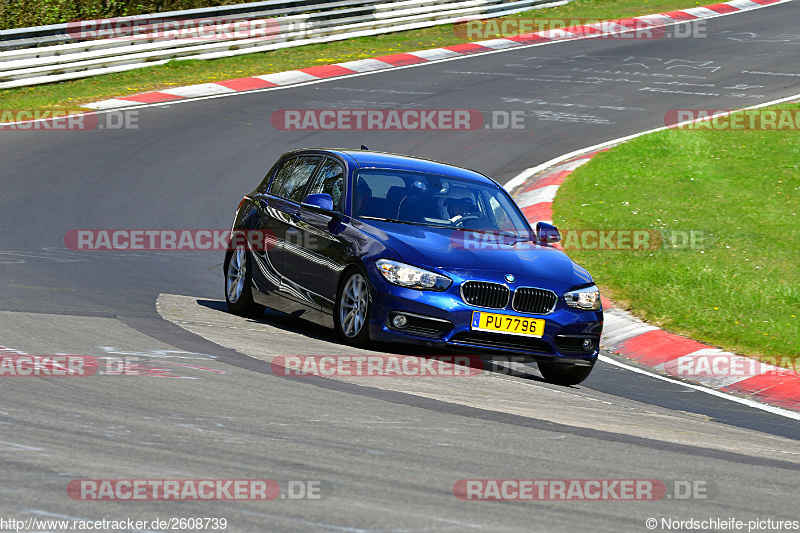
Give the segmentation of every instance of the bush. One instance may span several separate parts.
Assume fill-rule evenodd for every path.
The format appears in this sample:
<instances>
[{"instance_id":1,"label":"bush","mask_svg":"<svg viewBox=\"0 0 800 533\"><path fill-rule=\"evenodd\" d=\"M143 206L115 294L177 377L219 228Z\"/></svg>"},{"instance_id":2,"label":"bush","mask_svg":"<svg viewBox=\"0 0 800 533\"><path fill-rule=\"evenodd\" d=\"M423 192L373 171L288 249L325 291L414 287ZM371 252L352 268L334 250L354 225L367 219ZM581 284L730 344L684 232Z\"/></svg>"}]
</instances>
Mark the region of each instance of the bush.
<instances>
[{"instance_id":1,"label":"bush","mask_svg":"<svg viewBox=\"0 0 800 533\"><path fill-rule=\"evenodd\" d=\"M136 1L114 0L0 0L0 29L7 29L66 23L71 21L128 16L161 12L247 3L243 1L231 0L144 0Z\"/></svg>"}]
</instances>

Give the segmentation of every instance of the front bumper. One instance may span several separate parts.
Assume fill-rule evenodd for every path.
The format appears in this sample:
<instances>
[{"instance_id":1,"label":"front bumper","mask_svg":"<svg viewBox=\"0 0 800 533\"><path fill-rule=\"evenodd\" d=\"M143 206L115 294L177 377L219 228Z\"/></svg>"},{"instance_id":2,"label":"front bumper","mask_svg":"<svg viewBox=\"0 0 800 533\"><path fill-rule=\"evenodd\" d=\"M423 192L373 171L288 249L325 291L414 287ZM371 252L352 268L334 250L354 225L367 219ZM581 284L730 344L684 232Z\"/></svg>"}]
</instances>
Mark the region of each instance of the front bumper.
<instances>
[{"instance_id":1,"label":"front bumper","mask_svg":"<svg viewBox=\"0 0 800 533\"><path fill-rule=\"evenodd\" d=\"M521 313L510 308L492 309L470 306L461 299L457 287L452 287L444 292L422 291L403 288L386 282L380 275L371 276L372 289L370 336L375 341L411 343L441 349L455 349L461 351L480 352L498 357L513 355L524 360L553 361L582 365L593 364L599 354L599 344L603 321L602 311L583 311L567 307L561 295L553 312L545 315ZM477 331L471 328L473 311L488 312L543 319L546 323L542 337ZM392 317L400 313L407 317L406 326L401 328L392 325ZM589 350L583 345L586 338L592 343Z\"/></svg>"}]
</instances>

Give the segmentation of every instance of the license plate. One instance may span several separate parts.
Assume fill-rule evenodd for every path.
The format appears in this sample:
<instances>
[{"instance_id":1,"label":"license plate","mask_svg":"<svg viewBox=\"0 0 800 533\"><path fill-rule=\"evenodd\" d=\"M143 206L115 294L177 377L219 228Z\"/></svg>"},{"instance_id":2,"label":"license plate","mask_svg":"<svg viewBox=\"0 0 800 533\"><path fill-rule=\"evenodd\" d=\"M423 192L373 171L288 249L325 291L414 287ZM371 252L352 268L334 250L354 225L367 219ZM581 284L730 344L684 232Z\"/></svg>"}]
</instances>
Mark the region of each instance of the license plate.
<instances>
[{"instance_id":1,"label":"license plate","mask_svg":"<svg viewBox=\"0 0 800 533\"><path fill-rule=\"evenodd\" d=\"M510 315L481 312L475 311L472 318L471 329L485 331L518 335L527 335L535 337L542 337L545 326L545 320L541 319L526 318Z\"/></svg>"}]
</instances>

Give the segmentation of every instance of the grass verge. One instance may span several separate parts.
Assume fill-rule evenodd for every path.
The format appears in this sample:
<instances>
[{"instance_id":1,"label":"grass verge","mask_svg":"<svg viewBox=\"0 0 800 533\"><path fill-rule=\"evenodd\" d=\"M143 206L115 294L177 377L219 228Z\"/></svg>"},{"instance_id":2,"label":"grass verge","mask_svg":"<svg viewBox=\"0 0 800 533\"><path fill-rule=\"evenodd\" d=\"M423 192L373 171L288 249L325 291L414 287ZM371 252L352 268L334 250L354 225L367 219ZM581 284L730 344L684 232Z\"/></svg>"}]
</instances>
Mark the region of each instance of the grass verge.
<instances>
[{"instance_id":1,"label":"grass verge","mask_svg":"<svg viewBox=\"0 0 800 533\"><path fill-rule=\"evenodd\" d=\"M591 271L604 293L645 320L669 331L699 339L733 352L772 358L787 356L800 365L800 224L800 146L797 129L782 131L720 131L672 129L642 136L598 155L574 172L560 189L553 206L555 223L562 228L625 229L649 229L668 233L678 230L698 230L712 238L694 249L672 249L667 245L653 251L623 251L581 250L569 254ZM788 104L776 108L800 110L800 105Z\"/></svg>"},{"instance_id":2,"label":"grass verge","mask_svg":"<svg viewBox=\"0 0 800 533\"><path fill-rule=\"evenodd\" d=\"M52 84L0 90L0 100L4 109L31 110L73 111L85 103L172 87L259 75L314 66L459 44L467 41L455 35L452 24L429 28L299 47L213 60L178 60L159 66L141 68L126 72ZM578 0L560 7L528 11L513 16L519 18L552 19L596 19L607 20L696 7L702 3L691 0Z\"/></svg>"}]
</instances>

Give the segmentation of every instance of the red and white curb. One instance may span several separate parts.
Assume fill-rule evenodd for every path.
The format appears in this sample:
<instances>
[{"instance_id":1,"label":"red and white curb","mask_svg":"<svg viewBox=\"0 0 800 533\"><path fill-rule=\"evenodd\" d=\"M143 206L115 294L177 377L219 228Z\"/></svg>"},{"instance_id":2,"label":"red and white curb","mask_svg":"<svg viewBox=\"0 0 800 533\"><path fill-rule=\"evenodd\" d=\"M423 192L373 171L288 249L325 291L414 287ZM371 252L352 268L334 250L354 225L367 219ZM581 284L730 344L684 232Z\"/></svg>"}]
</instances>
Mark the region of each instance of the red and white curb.
<instances>
[{"instance_id":1,"label":"red and white curb","mask_svg":"<svg viewBox=\"0 0 800 533\"><path fill-rule=\"evenodd\" d=\"M604 348L668 376L698 384L711 389L744 397L785 409L800 411L800 375L792 368L791 358L783 358L790 368L785 368L759 362L755 359L734 354L663 330L643 322L626 311L616 308L612 301L602 296L604 311L604 326L601 344ZM621 139L576 155L571 154L526 171L510 181L505 187L512 192L523 213L532 224L540 220L552 222L552 204L559 187L575 169L591 160L595 155L619 144Z\"/></svg>"},{"instance_id":2,"label":"red and white curb","mask_svg":"<svg viewBox=\"0 0 800 533\"><path fill-rule=\"evenodd\" d=\"M105 100L84 105L84 107L95 109L109 109L219 95L293 85L326 79L458 58L472 54L493 52L515 47L547 44L574 39L588 38L666 26L679 23L721 16L791 0L734 0L707 6L579 26L561 30L550 30L504 38L466 43L440 48L391 55L257 76L166 89Z\"/></svg>"}]
</instances>

